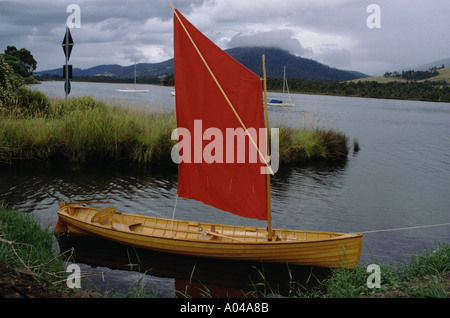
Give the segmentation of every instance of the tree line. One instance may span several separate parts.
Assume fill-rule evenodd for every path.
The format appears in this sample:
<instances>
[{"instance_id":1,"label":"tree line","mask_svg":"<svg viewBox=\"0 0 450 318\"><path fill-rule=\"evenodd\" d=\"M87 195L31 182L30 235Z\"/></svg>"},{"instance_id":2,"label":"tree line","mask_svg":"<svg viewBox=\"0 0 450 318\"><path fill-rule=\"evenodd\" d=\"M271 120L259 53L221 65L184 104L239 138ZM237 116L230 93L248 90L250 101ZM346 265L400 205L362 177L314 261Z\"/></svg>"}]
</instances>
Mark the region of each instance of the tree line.
<instances>
[{"instance_id":1,"label":"tree line","mask_svg":"<svg viewBox=\"0 0 450 318\"><path fill-rule=\"evenodd\" d=\"M17 104L22 97L23 90L22 89L23 84L37 83L32 73L36 69L37 63L30 51L24 48L18 49L14 46L7 46L7 47L3 54L0 54L0 114L4 111L9 108L15 103Z\"/></svg>"},{"instance_id":2,"label":"tree line","mask_svg":"<svg viewBox=\"0 0 450 318\"><path fill-rule=\"evenodd\" d=\"M15 73L21 75L22 77L26 77L32 75L37 66L37 63L30 51L24 48L18 49L14 46L7 46L4 52L3 56L10 66L11 65Z\"/></svg>"},{"instance_id":3,"label":"tree line","mask_svg":"<svg viewBox=\"0 0 450 318\"><path fill-rule=\"evenodd\" d=\"M434 82L427 81L423 82L402 82L398 81L386 83L381 83L374 81L360 81L342 82L329 80L289 78L288 81L289 92L294 93L319 94L327 95L346 96L377 98L413 100L434 101L450 102L450 85L444 81ZM283 78L267 78L267 89L270 91L282 91L283 87ZM173 74L166 76L161 83L166 86L174 86L175 80Z\"/></svg>"},{"instance_id":4,"label":"tree line","mask_svg":"<svg viewBox=\"0 0 450 318\"><path fill-rule=\"evenodd\" d=\"M290 92L297 93L317 94L376 98L415 100L450 102L450 85L444 81L434 82L429 81L419 82L402 82L398 81L386 83L381 83L374 81L359 81L343 82L324 80L289 79L288 82ZM275 91L281 91L283 87L283 79L279 78L269 78L267 81L268 90Z\"/></svg>"},{"instance_id":5,"label":"tree line","mask_svg":"<svg viewBox=\"0 0 450 318\"><path fill-rule=\"evenodd\" d=\"M396 71L392 72L386 72L383 77L389 77L398 78L415 81L420 80L424 80L429 78L434 77L439 75L438 68L434 67L424 71L418 70L417 71L413 70L403 71L400 73ZM443 68L445 67L444 64L440 67Z\"/></svg>"}]
</instances>

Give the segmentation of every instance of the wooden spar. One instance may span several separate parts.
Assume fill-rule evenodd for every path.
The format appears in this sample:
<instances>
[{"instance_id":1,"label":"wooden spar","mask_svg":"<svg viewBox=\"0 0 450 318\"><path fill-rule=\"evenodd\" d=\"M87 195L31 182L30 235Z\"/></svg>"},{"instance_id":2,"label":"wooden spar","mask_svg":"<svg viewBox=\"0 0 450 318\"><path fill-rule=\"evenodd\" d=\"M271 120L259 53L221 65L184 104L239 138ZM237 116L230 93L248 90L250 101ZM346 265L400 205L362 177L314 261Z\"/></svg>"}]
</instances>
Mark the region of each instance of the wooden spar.
<instances>
[{"instance_id":1,"label":"wooden spar","mask_svg":"<svg viewBox=\"0 0 450 318\"><path fill-rule=\"evenodd\" d=\"M214 81L218 87L222 94L244 130L249 138L249 139L258 152L261 159L268 168L271 175L275 175L271 167L262 153L254 140L248 131L245 125L229 99L226 93L223 89L219 82L210 68L196 44L193 40L191 36L181 20L172 4L169 2L170 5L176 17L180 23L195 49Z\"/></svg>"},{"instance_id":2,"label":"wooden spar","mask_svg":"<svg viewBox=\"0 0 450 318\"><path fill-rule=\"evenodd\" d=\"M266 137L266 147L267 157L269 158L270 154L269 149L269 136L268 132L269 128L268 123L267 100L267 88L266 77L265 60L265 56L263 53L262 57L263 77L264 106L265 114ZM267 217L268 221L268 240L271 241L272 239L272 228L271 205L271 198L270 179L270 175L268 174L266 175L267 185L267 209L268 213Z\"/></svg>"}]
</instances>

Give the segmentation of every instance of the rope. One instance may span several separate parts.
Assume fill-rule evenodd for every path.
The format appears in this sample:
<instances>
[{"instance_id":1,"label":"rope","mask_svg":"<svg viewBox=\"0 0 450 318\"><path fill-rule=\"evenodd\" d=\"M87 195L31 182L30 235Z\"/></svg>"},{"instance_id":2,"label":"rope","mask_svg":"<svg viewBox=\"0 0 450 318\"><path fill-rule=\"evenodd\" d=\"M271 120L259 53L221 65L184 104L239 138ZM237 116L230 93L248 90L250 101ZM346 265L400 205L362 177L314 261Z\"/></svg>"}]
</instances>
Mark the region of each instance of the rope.
<instances>
[{"instance_id":1,"label":"rope","mask_svg":"<svg viewBox=\"0 0 450 318\"><path fill-rule=\"evenodd\" d=\"M178 194L176 194L176 197L174 207L172 216L171 231L171 235L172 237L173 224L175 213L177 202L178 198Z\"/></svg>"},{"instance_id":2,"label":"rope","mask_svg":"<svg viewBox=\"0 0 450 318\"><path fill-rule=\"evenodd\" d=\"M450 223L441 223L443 224L438 224L419 226L410 227L398 228L388 229L380 230L376 230L361 232L364 234L369 233L386 232L391 231L406 230L424 228L441 226L445 226L450 225Z\"/></svg>"}]
</instances>

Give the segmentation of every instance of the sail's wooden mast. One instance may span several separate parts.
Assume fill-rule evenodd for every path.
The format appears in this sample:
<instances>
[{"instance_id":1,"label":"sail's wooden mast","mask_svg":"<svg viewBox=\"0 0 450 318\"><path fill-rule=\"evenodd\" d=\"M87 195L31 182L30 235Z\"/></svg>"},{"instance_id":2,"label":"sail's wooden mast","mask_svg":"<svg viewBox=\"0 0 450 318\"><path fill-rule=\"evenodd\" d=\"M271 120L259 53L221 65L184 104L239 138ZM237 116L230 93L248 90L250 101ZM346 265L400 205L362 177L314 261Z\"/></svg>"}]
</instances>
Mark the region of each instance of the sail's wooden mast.
<instances>
[{"instance_id":1,"label":"sail's wooden mast","mask_svg":"<svg viewBox=\"0 0 450 318\"><path fill-rule=\"evenodd\" d=\"M256 149L262 161L266 166L270 174L274 175L274 173L270 165L267 161L265 157L261 152L259 148L249 132L247 128L241 119L239 115L229 99L226 93L223 89L221 85L212 71L199 49L181 20L172 4L169 2L170 5L176 17L180 23L194 47L199 56L216 84L233 112L253 145Z\"/></svg>"},{"instance_id":2,"label":"sail's wooden mast","mask_svg":"<svg viewBox=\"0 0 450 318\"><path fill-rule=\"evenodd\" d=\"M272 240L271 210L270 187L270 175L274 173L270 165L267 160L269 157L268 130L267 105L267 93L264 54L263 56L264 86L264 97L265 115L266 137L266 141L267 157L263 154L261 152L259 148L247 129L228 97L206 61L181 20L172 4L169 2L170 5L175 15L191 42L202 61L230 107L233 112L244 130L248 136L251 142L258 152L261 159L264 163L268 169L268 173L266 173L267 187L267 209L268 231L268 241Z\"/></svg>"},{"instance_id":3,"label":"sail's wooden mast","mask_svg":"<svg viewBox=\"0 0 450 318\"><path fill-rule=\"evenodd\" d=\"M268 134L269 128L268 122L267 101L267 86L266 77L265 60L265 56L263 53L262 57L263 77L264 106L265 117L266 135L266 145L267 159L270 155L269 148L269 132ZM268 220L268 240L271 241L272 239L272 224L271 209L271 199L270 178L270 174L266 174L267 186L267 206L268 216L267 214Z\"/></svg>"}]
</instances>

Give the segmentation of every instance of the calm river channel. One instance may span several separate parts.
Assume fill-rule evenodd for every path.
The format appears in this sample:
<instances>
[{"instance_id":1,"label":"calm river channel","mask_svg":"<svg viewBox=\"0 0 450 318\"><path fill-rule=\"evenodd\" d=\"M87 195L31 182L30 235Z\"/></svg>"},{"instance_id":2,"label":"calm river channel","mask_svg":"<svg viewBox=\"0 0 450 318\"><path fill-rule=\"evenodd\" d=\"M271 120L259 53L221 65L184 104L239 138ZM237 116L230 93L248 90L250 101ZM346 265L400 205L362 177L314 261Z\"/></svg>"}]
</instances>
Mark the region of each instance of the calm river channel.
<instances>
[{"instance_id":1,"label":"calm river channel","mask_svg":"<svg viewBox=\"0 0 450 318\"><path fill-rule=\"evenodd\" d=\"M420 227L422 226L450 223L450 103L440 103L290 94L295 106L291 108L269 108L269 117L272 127L283 120L293 126L303 124L337 129L358 140L361 148L357 153L351 150L347 162L340 164L314 164L280 169L271 180L273 228L293 228L309 230L345 232L364 232L362 262L395 262L436 247L436 242L450 243L450 226ZM138 168L124 165L120 167L88 167L75 171L59 168L32 169L19 166L0 167L0 198L15 209L34 214L44 226L54 228L59 201L111 201L121 211L171 218L175 201L177 182L176 168ZM92 277L85 279L104 289L114 289L120 294L143 275L129 268L148 272L144 278L160 297L174 297L176 290L196 296L193 285L199 281L195 291L215 287L221 295L234 295L257 279L261 271L256 264L232 264L208 261L200 262L187 258L153 254L127 249L102 242L79 242L75 261L86 271L92 272ZM149 85L139 85L150 90L146 93L120 93L114 89L130 86L123 84L89 83L72 82L72 96L89 95L129 107L174 110L176 100L170 93L174 88ZM265 222L241 218L196 202L178 199L175 218L208 222L239 224L266 227ZM64 82L44 82L33 87L49 95L64 98ZM270 275L271 267L264 265L264 269L280 290L287 267L275 268ZM280 98L281 94L269 93L269 98ZM385 231L377 230L398 229L412 227L422 228Z\"/></svg>"}]
</instances>

